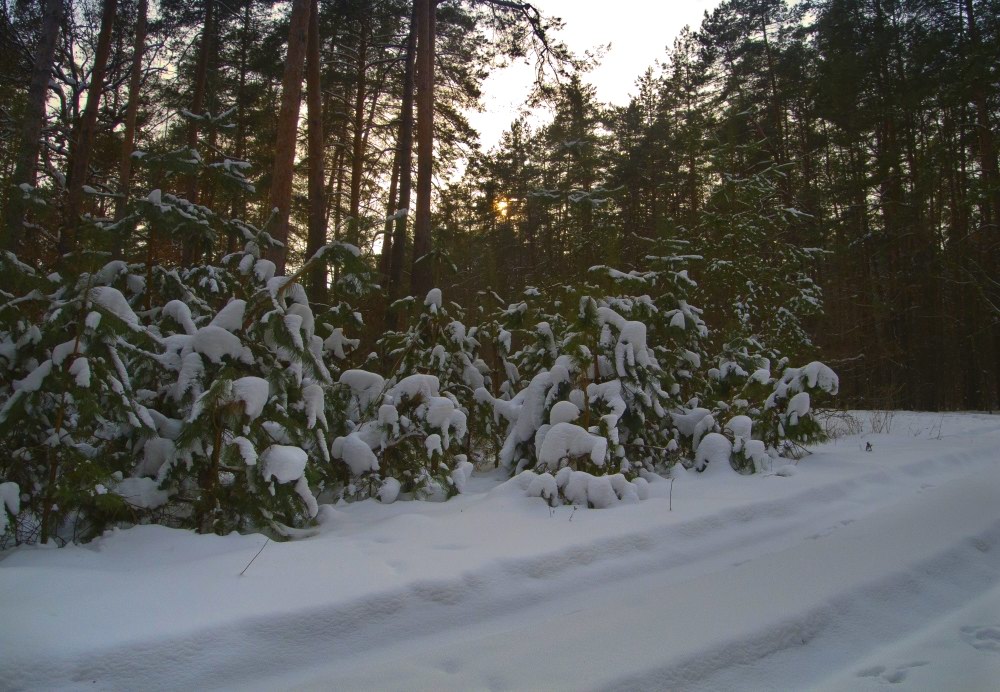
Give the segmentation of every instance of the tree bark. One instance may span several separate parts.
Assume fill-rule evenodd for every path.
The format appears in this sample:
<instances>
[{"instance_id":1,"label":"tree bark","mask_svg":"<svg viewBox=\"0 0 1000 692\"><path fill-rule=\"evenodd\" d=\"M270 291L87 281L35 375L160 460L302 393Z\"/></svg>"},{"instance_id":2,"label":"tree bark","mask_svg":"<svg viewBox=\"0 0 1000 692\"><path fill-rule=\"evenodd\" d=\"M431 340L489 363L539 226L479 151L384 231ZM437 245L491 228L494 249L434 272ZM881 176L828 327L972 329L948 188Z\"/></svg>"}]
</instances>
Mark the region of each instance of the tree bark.
<instances>
[{"instance_id":1,"label":"tree bark","mask_svg":"<svg viewBox=\"0 0 1000 692\"><path fill-rule=\"evenodd\" d=\"M125 118L125 125L119 173L120 196L116 204L115 217L118 221L124 217L130 196L132 154L135 146L139 98L142 76L142 66L145 49L145 43L147 27L148 0L139 0L134 40L132 61L128 93L128 101ZM121 237L116 237L114 242L115 256L120 258L123 254Z\"/></svg>"},{"instance_id":2,"label":"tree bark","mask_svg":"<svg viewBox=\"0 0 1000 692\"><path fill-rule=\"evenodd\" d=\"M362 181L364 173L364 153L365 105L368 83L366 72L367 63L369 23L366 16L361 21L356 65L357 81L355 85L354 104L352 116L352 145L348 231L344 240L349 244L360 246L360 209Z\"/></svg>"},{"instance_id":3,"label":"tree bark","mask_svg":"<svg viewBox=\"0 0 1000 692\"><path fill-rule=\"evenodd\" d=\"M271 251L271 257L277 268L277 275L285 274L295 156L302 81L302 75L310 10L309 0L293 0L290 21L288 47L283 76L281 105L278 119L270 203L275 215L269 234L283 245Z\"/></svg>"},{"instance_id":4,"label":"tree bark","mask_svg":"<svg viewBox=\"0 0 1000 692\"><path fill-rule=\"evenodd\" d=\"M402 274L405 257L408 220L412 182L412 163L413 141L416 44L416 5L411 16L411 25L407 43L404 71L399 132L397 147L399 158L399 182L397 208L392 212L400 214L395 220L392 241L392 249L390 260L388 286L389 304L402 297ZM397 325L393 315L387 314L386 324L388 328L395 329Z\"/></svg>"},{"instance_id":5,"label":"tree bark","mask_svg":"<svg viewBox=\"0 0 1000 692\"><path fill-rule=\"evenodd\" d=\"M400 154L398 144L394 156L389 190L386 217L382 235L382 243L379 261L379 270L380 282L383 287L387 287L392 250L392 235L394 216L398 207L398 188L400 172Z\"/></svg>"},{"instance_id":6,"label":"tree bark","mask_svg":"<svg viewBox=\"0 0 1000 692\"><path fill-rule=\"evenodd\" d=\"M61 255L72 250L76 243L76 238L83 201L83 190L87 177L97 122L98 111L103 91L107 64L110 53L112 32L117 10L117 0L103 0L101 26L88 91L87 104L82 115L71 156L71 160L67 182L67 193L64 211L63 228L59 240L59 250Z\"/></svg>"},{"instance_id":7,"label":"tree bark","mask_svg":"<svg viewBox=\"0 0 1000 692\"><path fill-rule=\"evenodd\" d=\"M191 106L192 115L201 116L204 112L209 59L214 46L215 22L215 0L206 0L204 25L201 34L198 58L196 64ZM197 151L200 129L199 119L191 118L188 123L186 147ZM199 191L199 176L196 171L187 176L186 198L193 203L198 203ZM193 262L197 249L197 242L191 238L184 238L182 250L182 266L188 266Z\"/></svg>"},{"instance_id":8,"label":"tree bark","mask_svg":"<svg viewBox=\"0 0 1000 692\"><path fill-rule=\"evenodd\" d=\"M28 91L21 133L21 138L12 180L13 187L18 188L22 185L35 185L38 159L46 117L46 105L56 45L64 7L62 0L46 0L41 29ZM4 216L4 226L7 236L6 248L16 254L20 252L23 239L23 227L24 207L22 190L10 190Z\"/></svg>"},{"instance_id":9,"label":"tree bark","mask_svg":"<svg viewBox=\"0 0 1000 692\"><path fill-rule=\"evenodd\" d=\"M415 0L417 37L417 140L418 160L416 192L416 207L414 225L414 246L411 276L411 294L420 298L432 288L433 277L431 260L429 254L432 248L431 231L431 206L433 162L434 68L435 15L436 0Z\"/></svg>"},{"instance_id":10,"label":"tree bark","mask_svg":"<svg viewBox=\"0 0 1000 692\"><path fill-rule=\"evenodd\" d=\"M308 190L309 202L308 215L307 258L313 256L326 242L326 211L324 177L325 159L324 155L323 114L321 86L319 19L318 0L311 0L306 63L308 130ZM318 263L310 272L308 283L309 300L315 304L324 303L328 300L326 283L327 279L326 264Z\"/></svg>"}]
</instances>

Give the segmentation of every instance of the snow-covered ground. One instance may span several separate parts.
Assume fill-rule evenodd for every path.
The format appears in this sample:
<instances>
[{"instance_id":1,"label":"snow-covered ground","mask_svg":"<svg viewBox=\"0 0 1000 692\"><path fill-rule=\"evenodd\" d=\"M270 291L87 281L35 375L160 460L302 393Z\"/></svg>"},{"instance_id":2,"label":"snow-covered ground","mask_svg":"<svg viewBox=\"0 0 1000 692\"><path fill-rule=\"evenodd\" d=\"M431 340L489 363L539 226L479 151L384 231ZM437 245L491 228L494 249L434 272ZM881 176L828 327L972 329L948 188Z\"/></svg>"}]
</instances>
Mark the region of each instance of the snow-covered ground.
<instances>
[{"instance_id":1,"label":"snow-covered ground","mask_svg":"<svg viewBox=\"0 0 1000 692\"><path fill-rule=\"evenodd\" d=\"M550 508L539 498L527 498L520 483L476 475L464 495L445 503L365 503L323 509L320 534L290 543L270 543L240 576L266 539L259 535L203 536L152 526L114 532L88 545L61 549L19 548L0 558L0 689L291 689L304 690L651 689L996 690L1000 676L1000 415L896 413L890 434L843 436L792 467L743 478L716 468L651 483L648 501L601 510Z\"/></svg>"}]
</instances>

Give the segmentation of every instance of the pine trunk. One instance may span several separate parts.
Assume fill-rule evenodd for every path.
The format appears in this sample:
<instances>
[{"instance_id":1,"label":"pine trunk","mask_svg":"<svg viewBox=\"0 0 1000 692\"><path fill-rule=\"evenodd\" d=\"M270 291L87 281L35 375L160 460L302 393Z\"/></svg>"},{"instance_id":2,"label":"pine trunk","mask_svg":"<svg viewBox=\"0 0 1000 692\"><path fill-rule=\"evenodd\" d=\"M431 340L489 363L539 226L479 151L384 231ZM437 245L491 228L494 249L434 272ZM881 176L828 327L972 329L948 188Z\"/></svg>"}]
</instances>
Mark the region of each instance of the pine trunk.
<instances>
[{"instance_id":1,"label":"pine trunk","mask_svg":"<svg viewBox=\"0 0 1000 692\"><path fill-rule=\"evenodd\" d=\"M326 212L324 174L325 160L324 153L323 114L321 86L319 20L318 0L312 0L310 12L306 63L308 130L308 186L309 190L308 229L306 256L311 258L326 242ZM308 282L309 300L315 305L328 302L326 264L319 263L311 270Z\"/></svg>"},{"instance_id":2,"label":"pine trunk","mask_svg":"<svg viewBox=\"0 0 1000 692\"><path fill-rule=\"evenodd\" d=\"M96 129L98 112L104 86L107 64L110 53L112 33L117 11L117 0L103 0L101 26L88 89L87 103L80 122L71 155L71 160L67 182L67 193L64 211L63 227L59 240L60 256L75 248L80 216L83 204L84 187L87 177Z\"/></svg>"},{"instance_id":3,"label":"pine trunk","mask_svg":"<svg viewBox=\"0 0 1000 692\"><path fill-rule=\"evenodd\" d=\"M119 220L125 216L130 196L132 154L135 146L139 98L142 76L142 66L145 49L147 25L148 0L139 0L128 94L128 101L125 118L125 127L119 172L120 196L116 204L115 218ZM120 258L122 254L122 238L115 238L115 255Z\"/></svg>"},{"instance_id":4,"label":"pine trunk","mask_svg":"<svg viewBox=\"0 0 1000 692\"><path fill-rule=\"evenodd\" d=\"M306 49L310 7L309 0L293 0L290 21L288 46L283 78L281 104L278 118L270 202L274 215L270 235L283 246L271 251L271 257L277 268L277 274L284 275L287 253L295 156L302 81L303 65Z\"/></svg>"},{"instance_id":5,"label":"pine trunk","mask_svg":"<svg viewBox=\"0 0 1000 692\"><path fill-rule=\"evenodd\" d=\"M42 133L46 120L46 105L56 45L64 7L62 0L46 0L39 40L35 56L21 131L21 139L12 179L12 186L18 188L22 185L34 186L36 177L37 165L42 139ZM7 235L6 249L16 254L20 252L23 239L23 225L24 207L22 190L17 189L10 192L4 215L4 225Z\"/></svg>"},{"instance_id":6,"label":"pine trunk","mask_svg":"<svg viewBox=\"0 0 1000 692\"><path fill-rule=\"evenodd\" d=\"M416 6L411 17L411 27L407 43L401 106L400 125L397 147L399 155L399 186L397 208L394 212L400 213L396 219L393 234L389 271L388 292L390 303L402 297L402 275L406 249L407 229L412 183L412 163L414 116L413 111L415 87L416 35ZM394 317L388 313L386 323L388 328L396 328Z\"/></svg>"},{"instance_id":7,"label":"pine trunk","mask_svg":"<svg viewBox=\"0 0 1000 692\"><path fill-rule=\"evenodd\" d=\"M432 249L431 230L431 207L433 164L434 66L435 16L436 0L416 0L417 34L417 145L418 157L414 230L414 245L411 276L411 294L421 298L433 287L432 261L429 255Z\"/></svg>"}]
</instances>

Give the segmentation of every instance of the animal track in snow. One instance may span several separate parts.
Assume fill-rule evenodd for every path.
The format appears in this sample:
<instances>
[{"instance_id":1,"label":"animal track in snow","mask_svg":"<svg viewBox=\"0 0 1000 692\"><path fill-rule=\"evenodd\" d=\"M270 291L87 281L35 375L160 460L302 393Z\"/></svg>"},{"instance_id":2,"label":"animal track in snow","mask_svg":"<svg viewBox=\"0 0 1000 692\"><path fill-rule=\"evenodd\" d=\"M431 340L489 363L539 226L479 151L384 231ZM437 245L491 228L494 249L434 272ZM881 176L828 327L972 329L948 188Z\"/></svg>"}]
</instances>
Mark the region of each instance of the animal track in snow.
<instances>
[{"instance_id":1,"label":"animal track in snow","mask_svg":"<svg viewBox=\"0 0 1000 692\"><path fill-rule=\"evenodd\" d=\"M975 626L970 625L961 627L962 639L977 649L1000 653L1000 626L996 625L992 626Z\"/></svg>"},{"instance_id":2,"label":"animal track in snow","mask_svg":"<svg viewBox=\"0 0 1000 692\"><path fill-rule=\"evenodd\" d=\"M907 663L898 666L893 670L887 670L886 666L878 665L863 669L856 673L856 677L878 677L882 680L892 684L896 684L905 681L909 673L909 669L922 666L929 664L929 661L920 660Z\"/></svg>"}]
</instances>

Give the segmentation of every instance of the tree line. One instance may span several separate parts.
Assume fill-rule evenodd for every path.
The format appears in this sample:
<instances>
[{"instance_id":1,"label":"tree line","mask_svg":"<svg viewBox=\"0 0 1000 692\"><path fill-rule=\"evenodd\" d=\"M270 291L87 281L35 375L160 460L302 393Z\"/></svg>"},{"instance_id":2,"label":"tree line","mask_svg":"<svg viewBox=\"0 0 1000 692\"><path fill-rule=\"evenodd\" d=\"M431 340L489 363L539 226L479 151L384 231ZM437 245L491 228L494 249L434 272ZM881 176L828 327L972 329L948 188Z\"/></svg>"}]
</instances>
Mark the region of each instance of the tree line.
<instances>
[{"instance_id":1,"label":"tree line","mask_svg":"<svg viewBox=\"0 0 1000 692\"><path fill-rule=\"evenodd\" d=\"M1000 403L1000 179L997 172L998 79L1000 75L1000 9L996 2L967 0L730 0L706 15L699 29L682 32L661 63L640 75L631 101L621 108L602 105L585 82L570 79L555 99L550 123L515 122L497 148L474 159L464 180L449 191L442 209L442 232L471 259L458 274L476 266L496 285L511 279L530 285L577 276L594 264L638 261L636 235L686 238L697 245L704 261L692 268L711 314L729 314L735 326L742 311L758 310L749 332L768 330L766 316L788 308L803 275L816 280L806 297L824 306L805 322L814 344L841 375L841 395L848 404L885 407L996 409Z\"/></svg>"},{"instance_id":2,"label":"tree line","mask_svg":"<svg viewBox=\"0 0 1000 692\"><path fill-rule=\"evenodd\" d=\"M856 405L994 409L1000 399L999 176L997 162L998 9L995 0L730 0L707 15L699 28L682 32L660 63L637 78L635 96L624 108L600 104L584 78L586 64L551 37L558 24L528 4L506 0L425 1L115 0L10 0L1 4L0 186L5 247L28 264L67 273L95 267L108 258L185 267L216 264L244 243L228 217L262 227L277 243L266 251L279 270L297 269L331 239L357 246L382 289L365 300L366 324L355 326L372 340L387 327L404 328L395 301L439 286L468 309L483 304L486 285L511 298L524 289L583 281L592 266L639 266L644 236L690 242L691 272L711 313L726 316L713 336L719 349L737 337L787 342L783 352L805 356L819 350L842 374L842 397ZM534 103L548 105L554 117L545 126L515 121L497 149L481 153L463 111L478 104L481 81L492 67L527 56L540 68ZM301 279L314 305L336 306L355 276L317 261ZM192 205L167 223L146 224L130 211L149 190L163 190ZM445 183L466 158L469 166L459 182Z\"/></svg>"}]
</instances>

